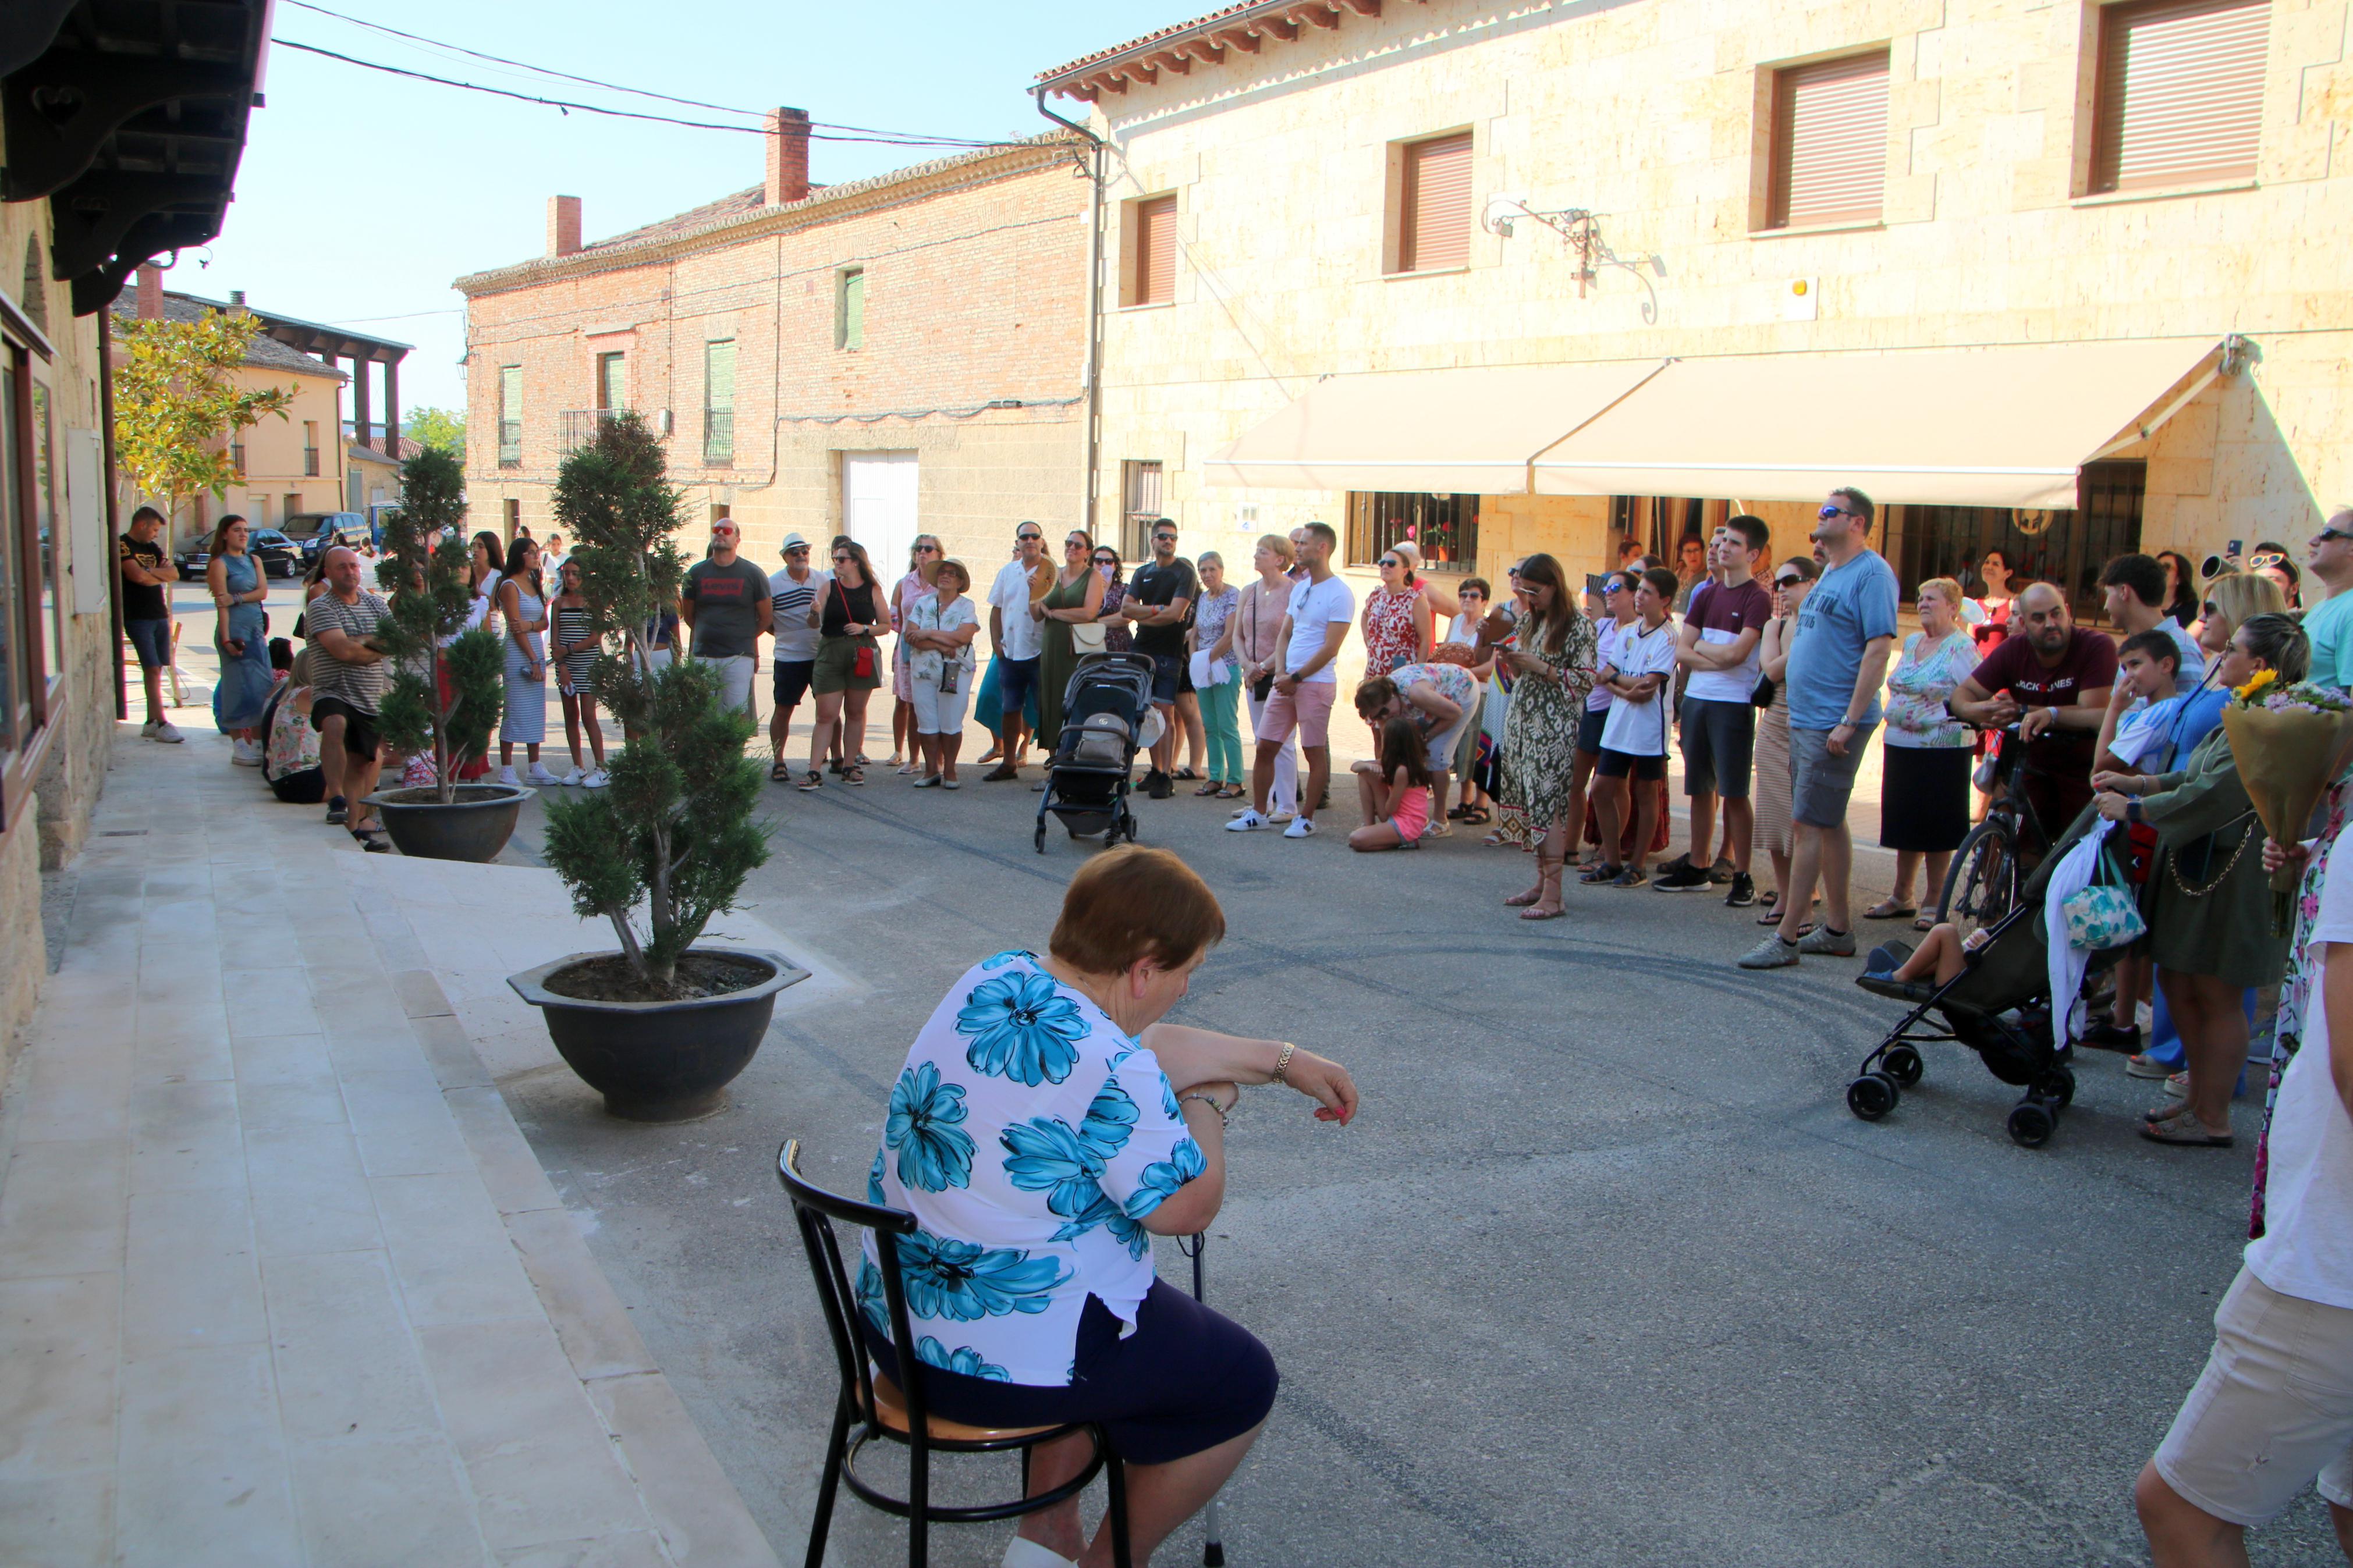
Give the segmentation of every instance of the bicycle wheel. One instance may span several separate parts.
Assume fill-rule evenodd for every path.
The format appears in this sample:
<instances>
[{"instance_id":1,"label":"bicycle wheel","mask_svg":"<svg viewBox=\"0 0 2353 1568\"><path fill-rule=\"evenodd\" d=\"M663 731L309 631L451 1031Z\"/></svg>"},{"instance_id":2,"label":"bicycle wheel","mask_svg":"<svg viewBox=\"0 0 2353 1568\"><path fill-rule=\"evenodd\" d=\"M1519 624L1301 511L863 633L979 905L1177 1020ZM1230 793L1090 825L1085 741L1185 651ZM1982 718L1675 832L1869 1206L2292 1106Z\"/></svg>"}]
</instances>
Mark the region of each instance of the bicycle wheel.
<instances>
[{"instance_id":1,"label":"bicycle wheel","mask_svg":"<svg viewBox=\"0 0 2353 1568\"><path fill-rule=\"evenodd\" d=\"M1942 894L1944 919L1954 923L1963 938L1978 928L1997 922L2015 908L2017 878L2014 830L2006 818L1996 816L1974 827L1956 852Z\"/></svg>"}]
</instances>

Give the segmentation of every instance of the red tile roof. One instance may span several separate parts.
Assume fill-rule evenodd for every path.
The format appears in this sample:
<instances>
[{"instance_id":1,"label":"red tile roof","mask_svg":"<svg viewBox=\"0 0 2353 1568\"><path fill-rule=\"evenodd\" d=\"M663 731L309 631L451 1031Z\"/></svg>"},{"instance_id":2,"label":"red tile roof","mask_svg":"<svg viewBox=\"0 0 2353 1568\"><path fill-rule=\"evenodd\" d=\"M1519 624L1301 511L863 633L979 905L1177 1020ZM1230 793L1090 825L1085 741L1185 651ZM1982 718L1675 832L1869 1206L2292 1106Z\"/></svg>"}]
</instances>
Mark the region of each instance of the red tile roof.
<instances>
[{"instance_id":1,"label":"red tile roof","mask_svg":"<svg viewBox=\"0 0 2353 1568\"><path fill-rule=\"evenodd\" d=\"M1164 28L1039 74L1036 80L1046 89L1092 101L1104 89L1124 92L1129 79L1155 82L1162 68L1188 75L1194 64L1221 65L1231 47L1256 55L1267 37L1282 42L1295 41L1306 29L1337 29L1345 18L1379 16L1384 0L1245 0L1190 21Z\"/></svg>"}]
</instances>

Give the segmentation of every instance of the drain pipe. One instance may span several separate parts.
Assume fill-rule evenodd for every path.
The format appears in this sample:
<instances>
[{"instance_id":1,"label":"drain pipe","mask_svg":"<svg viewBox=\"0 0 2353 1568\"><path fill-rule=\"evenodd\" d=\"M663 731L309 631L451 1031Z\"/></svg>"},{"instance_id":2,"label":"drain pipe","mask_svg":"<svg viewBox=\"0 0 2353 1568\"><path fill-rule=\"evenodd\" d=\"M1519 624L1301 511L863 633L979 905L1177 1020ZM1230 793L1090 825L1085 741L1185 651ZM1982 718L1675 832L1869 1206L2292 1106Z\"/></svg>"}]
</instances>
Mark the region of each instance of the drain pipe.
<instances>
[{"instance_id":1,"label":"drain pipe","mask_svg":"<svg viewBox=\"0 0 2353 1568\"><path fill-rule=\"evenodd\" d=\"M1082 136L1089 144L1091 190L1086 343L1083 374L1087 427L1082 489L1085 527L1091 537L1099 537L1097 526L1102 411L1101 384L1103 321L1102 285L1103 241L1103 222L1107 143L1087 126L1060 115L1046 106L1046 87L1033 88L1033 101L1043 117Z\"/></svg>"}]
</instances>

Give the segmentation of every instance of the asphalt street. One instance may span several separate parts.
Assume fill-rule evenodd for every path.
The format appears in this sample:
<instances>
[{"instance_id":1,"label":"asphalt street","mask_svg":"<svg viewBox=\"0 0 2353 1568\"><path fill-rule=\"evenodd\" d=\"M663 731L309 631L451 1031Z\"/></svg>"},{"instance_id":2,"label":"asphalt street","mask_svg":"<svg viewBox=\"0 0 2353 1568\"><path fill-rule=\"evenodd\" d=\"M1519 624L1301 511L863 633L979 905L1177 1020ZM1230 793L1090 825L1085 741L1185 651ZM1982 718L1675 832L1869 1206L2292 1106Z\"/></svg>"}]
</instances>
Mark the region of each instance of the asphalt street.
<instances>
[{"instance_id":1,"label":"asphalt street","mask_svg":"<svg viewBox=\"0 0 2353 1568\"><path fill-rule=\"evenodd\" d=\"M1496 901L1525 882L1529 860L1459 836L1419 853L1355 857L1336 831L1305 843L1220 831L1227 807L1183 796L1141 805L1143 839L1185 855L1225 900L1231 930L1176 1016L1207 1026L1298 1039L1350 1065L1366 1098L1356 1126L1333 1129L1282 1089L1250 1090L1233 1127L1229 1196L1209 1242L1209 1299L1270 1343L1284 1378L1272 1422L1225 1500L1228 1560L1239 1564L1820 1563L2085 1564L2145 1562L2128 1488L2199 1370L2241 1243L2258 1105L2241 1103L2234 1152L2152 1148L2131 1132L2151 1093L2105 1055L2081 1065L2077 1104L2044 1149L2017 1148L2001 1126L2014 1097L1956 1046L1931 1049L1926 1081L1878 1125L1850 1117L1841 1086L1898 1009L1852 987L1853 960L1757 975L1732 966L1757 927L1712 896L1571 888L1567 920L1524 925ZM1052 830L1043 856L1029 846L1036 795L1011 784L916 793L878 767L866 787L770 792L773 858L746 890L752 912L858 983L836 1001L786 1010L723 1114L688 1126L626 1125L559 1067L501 1086L644 1333L779 1552L798 1560L834 1394L833 1361L773 1162L783 1139L803 1139L810 1174L858 1191L907 1041L959 973L989 952L1046 942L1065 879L1094 848ZM2309 1497L2255 1542L2261 1563L2339 1562L2323 1509ZM832 1562L879 1564L904 1552L898 1526L845 1500ZM934 1563L994 1564L1006 1532L997 1526L935 1536ZM1198 1521L1161 1558L1198 1562ZM1164 1241L1160 1269L1182 1284L1186 1262Z\"/></svg>"}]
</instances>

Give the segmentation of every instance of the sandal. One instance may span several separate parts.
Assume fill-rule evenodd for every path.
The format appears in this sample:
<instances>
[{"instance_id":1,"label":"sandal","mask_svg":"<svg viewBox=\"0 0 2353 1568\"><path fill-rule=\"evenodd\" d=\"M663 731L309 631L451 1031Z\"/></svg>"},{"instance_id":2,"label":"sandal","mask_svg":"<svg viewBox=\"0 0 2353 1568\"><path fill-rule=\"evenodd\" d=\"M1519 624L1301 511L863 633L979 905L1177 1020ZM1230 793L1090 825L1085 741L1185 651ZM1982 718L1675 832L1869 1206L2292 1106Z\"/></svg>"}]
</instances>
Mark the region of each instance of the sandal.
<instances>
[{"instance_id":1,"label":"sandal","mask_svg":"<svg viewBox=\"0 0 2353 1568\"><path fill-rule=\"evenodd\" d=\"M1218 798L1229 800L1246 798L1248 792L1240 783L1227 784L1218 792Z\"/></svg>"},{"instance_id":2,"label":"sandal","mask_svg":"<svg viewBox=\"0 0 2353 1568\"><path fill-rule=\"evenodd\" d=\"M842 775L846 783L860 786L866 782L862 766L853 763L844 767Z\"/></svg>"},{"instance_id":3,"label":"sandal","mask_svg":"<svg viewBox=\"0 0 2353 1568\"><path fill-rule=\"evenodd\" d=\"M1211 780L1204 784L1192 793L1197 797L1209 797L1218 795L1222 787L1217 781Z\"/></svg>"},{"instance_id":4,"label":"sandal","mask_svg":"<svg viewBox=\"0 0 2353 1568\"><path fill-rule=\"evenodd\" d=\"M2145 1122L2138 1131L2142 1137L2155 1142L2198 1147L2232 1148L2234 1141L2232 1133L2212 1133L2192 1116L2179 1116L2161 1121Z\"/></svg>"},{"instance_id":5,"label":"sandal","mask_svg":"<svg viewBox=\"0 0 2353 1568\"><path fill-rule=\"evenodd\" d=\"M1179 768L1169 775L1172 782L1190 782L1198 780L1202 776L1194 769L1187 765Z\"/></svg>"},{"instance_id":6,"label":"sandal","mask_svg":"<svg viewBox=\"0 0 2353 1568\"><path fill-rule=\"evenodd\" d=\"M1934 911L1924 911L1913 921L1913 929L1924 932L1932 931L1941 919L1940 913Z\"/></svg>"},{"instance_id":7,"label":"sandal","mask_svg":"<svg viewBox=\"0 0 2353 1568\"><path fill-rule=\"evenodd\" d=\"M393 847L386 834L382 828L372 827L361 829L351 829L351 835L366 853L389 853Z\"/></svg>"},{"instance_id":8,"label":"sandal","mask_svg":"<svg viewBox=\"0 0 2353 1568\"><path fill-rule=\"evenodd\" d=\"M1615 880L1626 868L1621 865L1599 864L1586 868L1579 874L1579 882L1587 884L1599 884Z\"/></svg>"},{"instance_id":9,"label":"sandal","mask_svg":"<svg viewBox=\"0 0 2353 1568\"><path fill-rule=\"evenodd\" d=\"M1492 819L1490 812L1485 807L1473 807L1469 809L1461 819L1465 826L1474 827L1487 825Z\"/></svg>"},{"instance_id":10,"label":"sandal","mask_svg":"<svg viewBox=\"0 0 2353 1568\"><path fill-rule=\"evenodd\" d=\"M1559 907L1545 910L1532 906L1522 909L1519 918L1523 921L1546 921L1565 917L1566 908Z\"/></svg>"},{"instance_id":11,"label":"sandal","mask_svg":"<svg viewBox=\"0 0 2353 1568\"><path fill-rule=\"evenodd\" d=\"M1522 893L1507 896L1502 901L1505 907L1522 909L1535 905L1542 897L1541 887Z\"/></svg>"},{"instance_id":12,"label":"sandal","mask_svg":"<svg viewBox=\"0 0 2353 1568\"><path fill-rule=\"evenodd\" d=\"M773 763L769 776L771 782L784 783L791 781L792 771L787 763L780 758Z\"/></svg>"},{"instance_id":13,"label":"sandal","mask_svg":"<svg viewBox=\"0 0 2353 1568\"><path fill-rule=\"evenodd\" d=\"M1891 896L1862 912L1862 919L1879 921L1912 918L1918 913L1917 906L1901 903Z\"/></svg>"}]
</instances>

